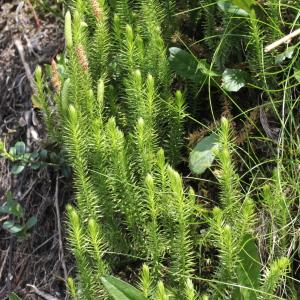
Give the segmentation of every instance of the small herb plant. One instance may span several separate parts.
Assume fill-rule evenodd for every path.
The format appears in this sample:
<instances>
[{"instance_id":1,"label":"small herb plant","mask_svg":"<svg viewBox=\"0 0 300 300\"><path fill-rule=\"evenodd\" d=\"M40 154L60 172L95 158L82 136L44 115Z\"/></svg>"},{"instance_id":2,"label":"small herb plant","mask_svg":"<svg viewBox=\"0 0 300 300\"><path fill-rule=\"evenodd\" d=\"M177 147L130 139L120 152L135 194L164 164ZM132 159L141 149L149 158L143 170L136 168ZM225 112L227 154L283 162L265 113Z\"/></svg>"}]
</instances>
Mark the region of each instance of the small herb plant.
<instances>
[{"instance_id":1,"label":"small herb plant","mask_svg":"<svg viewBox=\"0 0 300 300\"><path fill-rule=\"evenodd\" d=\"M11 192L8 192L6 196L7 200L0 208L0 215L4 215L8 216L8 220L5 220L2 225L3 229L7 231L11 234L16 236L18 238L23 239L27 237L31 228L37 223L37 219L34 215L26 220L24 210L22 206L18 201L14 200Z\"/></svg>"},{"instance_id":2,"label":"small herb plant","mask_svg":"<svg viewBox=\"0 0 300 300\"><path fill-rule=\"evenodd\" d=\"M48 155L48 151L44 149L39 151L29 152L26 150L26 146L24 142L18 140L12 148L11 146L8 152L5 147L3 142L1 142L0 151L0 155L1 155L12 162L11 173L17 175L21 173L26 168L24 167L29 167L34 170L38 169L45 166L45 161Z\"/></svg>"},{"instance_id":3,"label":"small herb plant","mask_svg":"<svg viewBox=\"0 0 300 300\"><path fill-rule=\"evenodd\" d=\"M60 169L62 173L65 177L69 177L71 172L70 173L70 168L67 164L65 160L65 155L64 151L57 152L51 151L51 152L45 149L42 149L38 151L29 152L26 150L26 146L24 142L20 141L16 142L14 146L9 148L8 152L4 144L1 140L0 143L0 155L5 158L11 161L11 173L15 175L22 173L27 166L33 170L37 170L46 166L52 166Z\"/></svg>"},{"instance_id":4,"label":"small herb plant","mask_svg":"<svg viewBox=\"0 0 300 300\"><path fill-rule=\"evenodd\" d=\"M9 297L9 300L22 300L16 293L12 292Z\"/></svg>"}]
</instances>

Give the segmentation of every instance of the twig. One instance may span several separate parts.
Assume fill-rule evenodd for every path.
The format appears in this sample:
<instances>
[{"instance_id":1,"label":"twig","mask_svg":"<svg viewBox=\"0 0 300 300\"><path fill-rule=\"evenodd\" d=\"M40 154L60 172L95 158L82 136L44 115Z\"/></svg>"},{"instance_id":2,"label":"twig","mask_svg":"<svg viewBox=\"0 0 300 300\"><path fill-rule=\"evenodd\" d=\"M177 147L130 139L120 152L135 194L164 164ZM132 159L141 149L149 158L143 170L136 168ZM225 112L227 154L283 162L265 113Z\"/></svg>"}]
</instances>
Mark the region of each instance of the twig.
<instances>
[{"instance_id":1,"label":"twig","mask_svg":"<svg viewBox=\"0 0 300 300\"><path fill-rule=\"evenodd\" d=\"M0 218L0 222L2 222L8 219L9 219L9 217L11 216L7 215L5 216L4 216Z\"/></svg>"},{"instance_id":2,"label":"twig","mask_svg":"<svg viewBox=\"0 0 300 300\"><path fill-rule=\"evenodd\" d=\"M265 47L264 51L267 52L269 52L274 49L281 45L281 44L289 42L291 39L299 35L300 35L300 28L294 31L282 38L269 45Z\"/></svg>"},{"instance_id":3,"label":"twig","mask_svg":"<svg viewBox=\"0 0 300 300\"><path fill-rule=\"evenodd\" d=\"M46 300L59 300L58 298L54 297L51 295L44 292L40 290L35 286L30 284L27 284L26 286L31 288L35 294L41 297Z\"/></svg>"},{"instance_id":4,"label":"twig","mask_svg":"<svg viewBox=\"0 0 300 300\"><path fill-rule=\"evenodd\" d=\"M36 88L35 89L34 79L30 68L28 63L26 62L24 48L20 39L18 39L15 41L15 45L17 49L21 59L23 65L25 70L26 75L31 87L32 91L35 92Z\"/></svg>"},{"instance_id":5,"label":"twig","mask_svg":"<svg viewBox=\"0 0 300 300\"><path fill-rule=\"evenodd\" d=\"M8 249L6 251L3 261L1 265L0 272L0 282L1 280L3 271L7 261L9 252L10 252L10 247L8 247Z\"/></svg>"},{"instance_id":6,"label":"twig","mask_svg":"<svg viewBox=\"0 0 300 300\"><path fill-rule=\"evenodd\" d=\"M25 270L26 270L27 265L28 267L28 261L29 263L30 256L28 256L24 258L16 268L18 270L19 270L15 277L15 284L18 286L21 279Z\"/></svg>"},{"instance_id":7,"label":"twig","mask_svg":"<svg viewBox=\"0 0 300 300\"><path fill-rule=\"evenodd\" d=\"M27 2L33 14L37 28L40 28L41 26L41 22L37 15L37 14L30 0L27 0Z\"/></svg>"},{"instance_id":8,"label":"twig","mask_svg":"<svg viewBox=\"0 0 300 300\"><path fill-rule=\"evenodd\" d=\"M12 281L13 277L12 272L12 267L14 254L13 249L14 251L15 241L15 237L12 235L10 238L9 252L8 257L8 268L7 285L7 289L9 293L11 292L12 288Z\"/></svg>"},{"instance_id":9,"label":"twig","mask_svg":"<svg viewBox=\"0 0 300 300\"><path fill-rule=\"evenodd\" d=\"M57 233L55 233L55 234L51 236L51 237L46 240L32 251L33 252L28 255L32 255L36 253L36 252L50 241L56 237Z\"/></svg>"},{"instance_id":10,"label":"twig","mask_svg":"<svg viewBox=\"0 0 300 300\"><path fill-rule=\"evenodd\" d=\"M61 225L60 214L58 196L58 175L56 178L55 201L55 205L57 218L57 224L59 240L59 258L61 262L64 274L65 283L66 281L67 283L68 274L64 257L64 252L63 247L62 236Z\"/></svg>"},{"instance_id":11,"label":"twig","mask_svg":"<svg viewBox=\"0 0 300 300\"><path fill-rule=\"evenodd\" d=\"M262 106L261 108L260 106L260 121L263 128L268 137L272 139L273 141L277 142L278 140L278 134L276 134L276 130L270 128L270 127L266 113Z\"/></svg>"}]
</instances>

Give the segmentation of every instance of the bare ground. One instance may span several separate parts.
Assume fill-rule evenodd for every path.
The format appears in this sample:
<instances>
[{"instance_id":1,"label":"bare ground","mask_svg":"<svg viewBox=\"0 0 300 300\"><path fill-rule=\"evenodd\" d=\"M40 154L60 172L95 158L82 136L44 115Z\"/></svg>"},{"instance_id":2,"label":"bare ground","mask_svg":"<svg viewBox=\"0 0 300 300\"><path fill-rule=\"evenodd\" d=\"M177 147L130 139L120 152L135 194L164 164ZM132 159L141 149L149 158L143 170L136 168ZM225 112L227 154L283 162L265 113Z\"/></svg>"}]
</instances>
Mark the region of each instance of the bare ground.
<instances>
[{"instance_id":1,"label":"bare ground","mask_svg":"<svg viewBox=\"0 0 300 300\"><path fill-rule=\"evenodd\" d=\"M18 240L2 229L0 229L0 300L8 299L9 294L13 291L24 299L44 299L37 293L45 292L59 299L65 299L64 290L64 279L66 275L66 268L64 271L64 261L70 259L68 254L62 257L62 249L59 245L61 238L58 231L58 217L63 218L62 208L64 204L62 199L66 199L65 187L56 184L58 173L50 167L41 169L36 171L28 169L16 176L10 173L10 162L0 158L0 205L6 201L6 192L11 191L15 199L19 201L24 208L27 217L35 215L38 221L27 240ZM62 25L58 18L50 14L37 12L31 6L30 1L0 0L0 139L5 141L7 147L11 146L17 141L25 141L29 151L36 150L46 147L43 126L38 114L32 107L31 101L32 87L32 74L37 64L46 64L61 51L64 45L62 33ZM0 216L0 228L2 222L10 216ZM34 285L36 289L27 285Z\"/></svg>"}]
</instances>

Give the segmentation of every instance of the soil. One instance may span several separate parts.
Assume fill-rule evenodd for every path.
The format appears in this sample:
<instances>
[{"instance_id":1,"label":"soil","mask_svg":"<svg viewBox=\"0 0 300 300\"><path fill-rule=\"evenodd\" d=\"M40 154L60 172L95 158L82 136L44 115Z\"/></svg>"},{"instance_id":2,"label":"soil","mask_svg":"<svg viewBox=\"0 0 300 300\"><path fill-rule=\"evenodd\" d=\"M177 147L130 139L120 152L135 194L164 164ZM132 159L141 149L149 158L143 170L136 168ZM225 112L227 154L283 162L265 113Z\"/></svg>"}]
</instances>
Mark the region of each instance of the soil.
<instances>
[{"instance_id":1,"label":"soil","mask_svg":"<svg viewBox=\"0 0 300 300\"><path fill-rule=\"evenodd\" d=\"M13 291L23 299L44 299L37 294L43 292L59 299L66 299L64 292L64 280L66 276L64 269L64 261L70 259L65 249L61 249L59 245L62 238L58 234L58 216L63 220L63 208L65 204L63 200L67 198L64 193L65 188L56 184L57 172L48 166L35 171L26 167L20 175L12 175L10 162L0 157L0 206L6 201L6 192L11 191L15 200L19 201L25 211L25 220L32 216L37 216L37 223L30 232L30 236L22 240L18 239L2 229L3 222L8 219L9 215L0 215L0 300L6 300ZM23 141L26 145L28 151L38 150L46 147L43 126L39 113L32 108L31 97L33 90L32 75L36 66L47 64L64 48L63 33L63 25L58 17L46 12L36 12L29 1L0 0L0 139L4 141L8 148L18 141ZM54 206L56 198L58 205ZM62 251L66 253L62 258Z\"/></svg>"}]
</instances>

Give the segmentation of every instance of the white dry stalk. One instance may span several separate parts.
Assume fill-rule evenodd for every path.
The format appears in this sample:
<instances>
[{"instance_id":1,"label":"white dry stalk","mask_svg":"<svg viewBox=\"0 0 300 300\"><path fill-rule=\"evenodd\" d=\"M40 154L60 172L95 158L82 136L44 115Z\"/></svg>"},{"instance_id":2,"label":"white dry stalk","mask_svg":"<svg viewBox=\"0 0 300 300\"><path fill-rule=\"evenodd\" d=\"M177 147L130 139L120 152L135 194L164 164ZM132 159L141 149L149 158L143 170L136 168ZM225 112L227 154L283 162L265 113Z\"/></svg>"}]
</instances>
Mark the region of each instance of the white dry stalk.
<instances>
[{"instance_id":1,"label":"white dry stalk","mask_svg":"<svg viewBox=\"0 0 300 300\"><path fill-rule=\"evenodd\" d=\"M59 208L58 189L58 181L59 179L57 175L56 181L55 198L55 205L57 220L58 231L59 241L59 258L63 269L65 282L67 282L68 274L64 257L63 240L61 226L60 212Z\"/></svg>"},{"instance_id":2,"label":"white dry stalk","mask_svg":"<svg viewBox=\"0 0 300 300\"><path fill-rule=\"evenodd\" d=\"M31 71L30 67L25 58L25 53L24 48L20 39L16 39L18 40L15 40L15 45L17 49L21 59L23 66L25 70L26 75L31 87L32 91L35 92L36 90L36 89L33 76Z\"/></svg>"},{"instance_id":3,"label":"white dry stalk","mask_svg":"<svg viewBox=\"0 0 300 300\"><path fill-rule=\"evenodd\" d=\"M267 52L269 52L284 43L288 43L290 40L299 35L300 35L300 28L296 30L287 35L271 44L265 47L264 51Z\"/></svg>"},{"instance_id":4,"label":"white dry stalk","mask_svg":"<svg viewBox=\"0 0 300 300\"><path fill-rule=\"evenodd\" d=\"M57 298L52 296L52 295L45 293L37 288L35 285L27 284L26 286L31 288L34 293L42 298L46 300L60 300Z\"/></svg>"}]
</instances>

